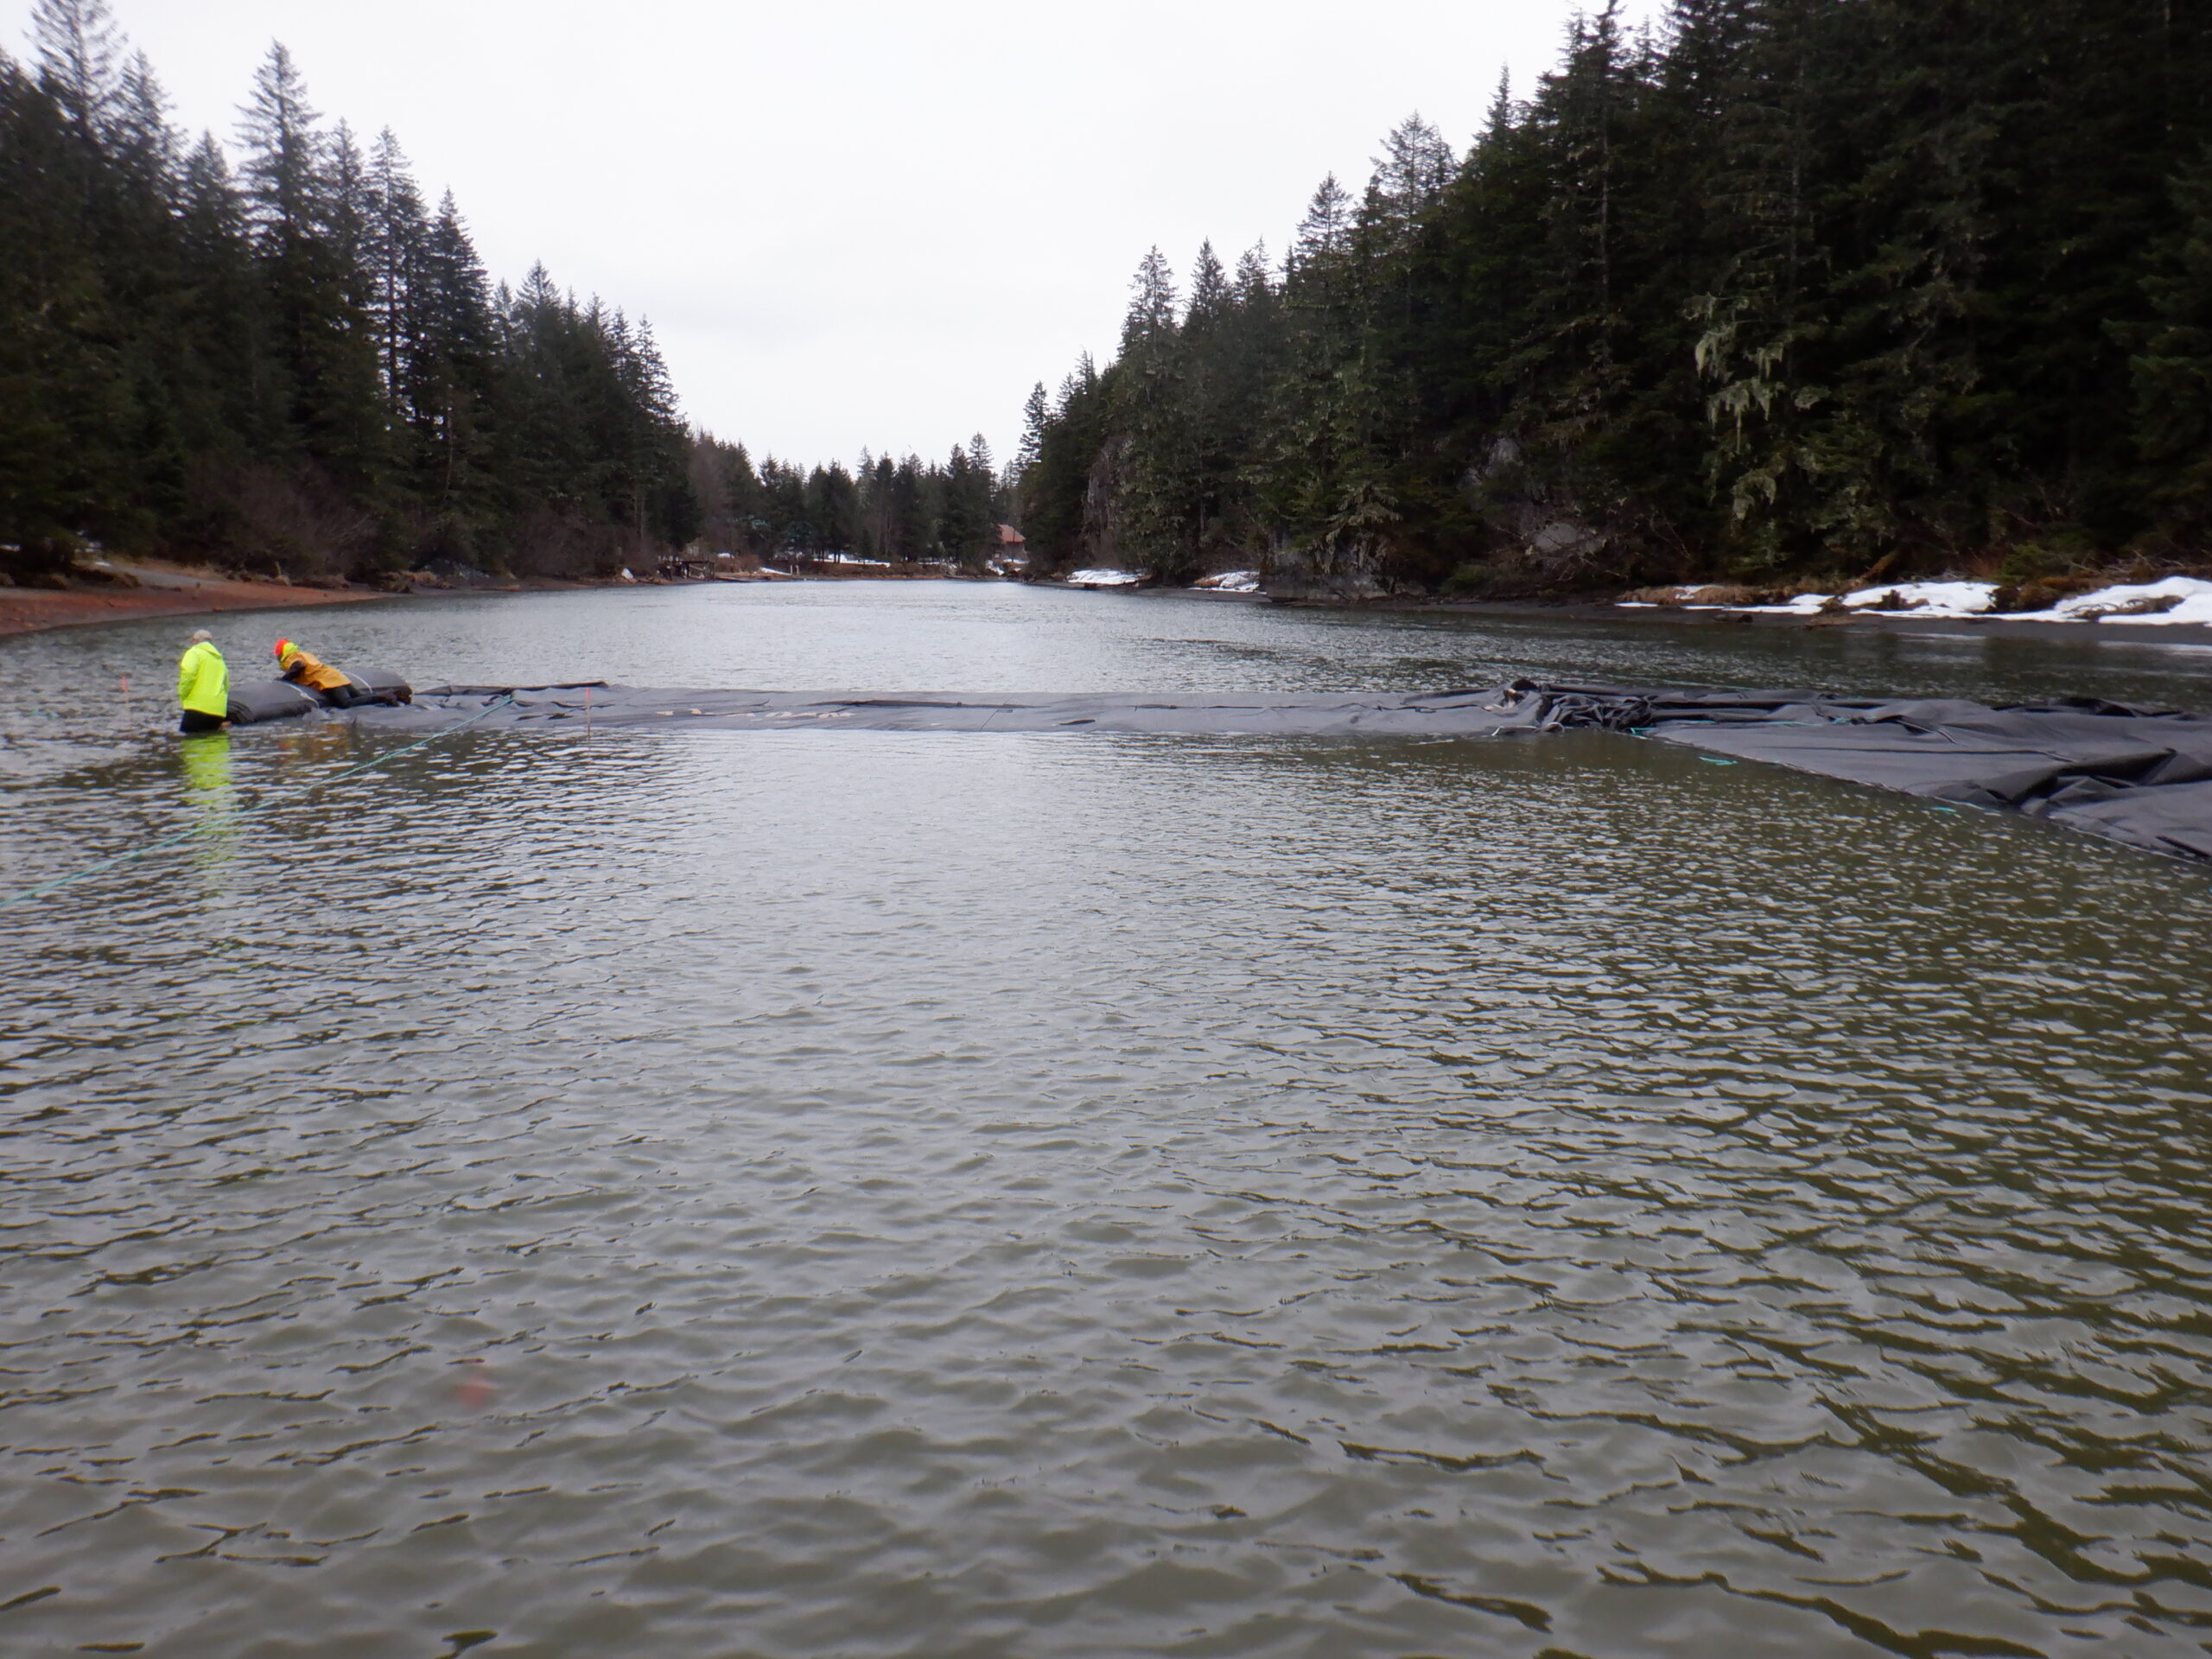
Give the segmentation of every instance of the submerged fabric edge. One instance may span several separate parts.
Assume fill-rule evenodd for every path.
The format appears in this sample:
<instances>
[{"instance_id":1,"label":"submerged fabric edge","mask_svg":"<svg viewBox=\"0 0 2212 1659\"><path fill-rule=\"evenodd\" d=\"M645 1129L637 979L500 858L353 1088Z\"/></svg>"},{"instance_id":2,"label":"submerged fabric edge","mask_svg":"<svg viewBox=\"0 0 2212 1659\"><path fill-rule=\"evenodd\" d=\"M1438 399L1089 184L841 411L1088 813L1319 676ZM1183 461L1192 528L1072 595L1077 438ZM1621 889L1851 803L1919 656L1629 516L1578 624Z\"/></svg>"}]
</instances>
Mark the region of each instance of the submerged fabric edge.
<instances>
[{"instance_id":1,"label":"submerged fabric edge","mask_svg":"<svg viewBox=\"0 0 2212 1659\"><path fill-rule=\"evenodd\" d=\"M480 711L482 726L556 733L679 724L725 729L1473 738L1588 728L1635 734L1955 804L2015 811L2157 853L2212 862L2212 716L2083 697L2000 707L1958 699L1843 699L1801 690L1702 690L1520 680L1496 686L1418 693L1014 694L802 692L632 687L593 681L524 687L440 685L416 692L412 705L298 711L365 728L418 729Z\"/></svg>"}]
</instances>

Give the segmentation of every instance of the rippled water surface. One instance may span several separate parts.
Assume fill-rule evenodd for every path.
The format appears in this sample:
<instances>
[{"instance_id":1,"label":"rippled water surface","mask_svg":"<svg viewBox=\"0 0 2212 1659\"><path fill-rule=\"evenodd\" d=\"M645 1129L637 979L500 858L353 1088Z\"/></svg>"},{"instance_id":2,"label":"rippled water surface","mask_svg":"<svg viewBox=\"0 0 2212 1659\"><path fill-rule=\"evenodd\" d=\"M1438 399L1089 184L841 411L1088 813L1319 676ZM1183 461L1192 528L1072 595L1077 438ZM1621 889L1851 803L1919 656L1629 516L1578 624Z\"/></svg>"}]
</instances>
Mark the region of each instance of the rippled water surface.
<instances>
[{"instance_id":1,"label":"rippled water surface","mask_svg":"<svg viewBox=\"0 0 2212 1659\"><path fill-rule=\"evenodd\" d=\"M265 728L184 744L161 731L175 621L0 641L1 823L10 892L166 833L177 846L0 912L13 978L0 1036L0 1652L203 1656L1578 1656L2201 1654L2212 1641L2211 886L2203 872L2050 830L1594 733L1471 744L854 733L461 734L319 789L397 739ZM423 601L214 622L235 665L293 631L329 656L434 680L602 677L645 683L894 690L1432 687L1533 673L2009 697L2069 690L2207 705L2202 654L2152 646L1287 613L1224 602L857 583Z\"/></svg>"}]
</instances>

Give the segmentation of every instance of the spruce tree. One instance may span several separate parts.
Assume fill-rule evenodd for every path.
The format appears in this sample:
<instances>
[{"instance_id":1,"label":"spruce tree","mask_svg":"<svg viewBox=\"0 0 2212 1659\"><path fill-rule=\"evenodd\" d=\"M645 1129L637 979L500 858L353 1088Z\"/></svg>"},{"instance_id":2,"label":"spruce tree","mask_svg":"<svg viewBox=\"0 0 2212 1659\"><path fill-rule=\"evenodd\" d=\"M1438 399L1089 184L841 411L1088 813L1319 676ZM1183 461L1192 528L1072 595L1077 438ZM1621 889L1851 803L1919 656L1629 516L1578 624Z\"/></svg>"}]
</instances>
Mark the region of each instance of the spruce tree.
<instances>
[{"instance_id":1,"label":"spruce tree","mask_svg":"<svg viewBox=\"0 0 2212 1659\"><path fill-rule=\"evenodd\" d=\"M943 474L938 525L938 556L969 571L979 571L995 547L995 526L990 503L995 483L987 448L980 457L962 445L954 445Z\"/></svg>"},{"instance_id":2,"label":"spruce tree","mask_svg":"<svg viewBox=\"0 0 2212 1659\"><path fill-rule=\"evenodd\" d=\"M903 458L893 476L891 510L894 559L917 561L937 556L938 525L935 495L918 458L912 455Z\"/></svg>"},{"instance_id":3,"label":"spruce tree","mask_svg":"<svg viewBox=\"0 0 2212 1659\"><path fill-rule=\"evenodd\" d=\"M418 429L423 416L415 353L422 327L429 232L421 195L396 136L388 127L379 133L368 160L364 252L369 285L365 310L374 337L385 404L394 424Z\"/></svg>"},{"instance_id":4,"label":"spruce tree","mask_svg":"<svg viewBox=\"0 0 2212 1659\"><path fill-rule=\"evenodd\" d=\"M360 264L360 172L351 143L336 143L321 130L302 78L283 45L276 43L257 73L251 98L242 111L240 136L246 155L244 179L292 438L301 458L340 489L372 493L380 483L385 429L378 412L374 342L359 303L368 285Z\"/></svg>"},{"instance_id":5,"label":"spruce tree","mask_svg":"<svg viewBox=\"0 0 2212 1659\"><path fill-rule=\"evenodd\" d=\"M1179 318L1173 272L1155 246L1139 266L1122 330L1122 345L1109 396L1125 439L1118 461L1116 556L1130 559L1148 575L1172 580L1187 576L1198 564L1201 488L1192 422L1195 412L1190 351ZM1218 264L1210 272L1207 303L1219 300Z\"/></svg>"},{"instance_id":6,"label":"spruce tree","mask_svg":"<svg viewBox=\"0 0 2212 1659\"><path fill-rule=\"evenodd\" d=\"M99 150L121 102L124 52L122 35L105 0L38 0L32 11L31 29L42 88L53 98L77 143L88 153Z\"/></svg>"},{"instance_id":7,"label":"spruce tree","mask_svg":"<svg viewBox=\"0 0 2212 1659\"><path fill-rule=\"evenodd\" d=\"M6 58L0 56L0 240L11 252L0 262L0 539L14 550L10 561L25 572L67 563L87 536L109 540L132 529L130 457L117 440L135 427L137 412L125 364L112 343L115 330L99 262L86 238L82 173L70 158L83 142L83 129L68 109Z\"/></svg>"},{"instance_id":8,"label":"spruce tree","mask_svg":"<svg viewBox=\"0 0 2212 1659\"><path fill-rule=\"evenodd\" d=\"M1209 327L1222 321L1232 302L1232 290L1227 276L1209 239L1203 242L1193 262L1190 293L1185 314L1185 327Z\"/></svg>"}]
</instances>

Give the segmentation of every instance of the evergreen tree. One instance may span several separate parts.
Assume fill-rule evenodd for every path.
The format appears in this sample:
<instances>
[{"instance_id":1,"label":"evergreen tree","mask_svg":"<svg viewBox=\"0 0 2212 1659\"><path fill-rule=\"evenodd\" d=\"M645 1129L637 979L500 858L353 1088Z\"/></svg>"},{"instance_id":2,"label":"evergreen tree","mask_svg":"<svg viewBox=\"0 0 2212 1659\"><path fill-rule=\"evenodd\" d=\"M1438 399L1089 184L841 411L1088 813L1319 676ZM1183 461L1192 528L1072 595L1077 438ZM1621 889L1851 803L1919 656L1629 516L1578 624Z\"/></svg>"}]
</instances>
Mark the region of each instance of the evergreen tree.
<instances>
[{"instance_id":1,"label":"evergreen tree","mask_svg":"<svg viewBox=\"0 0 2212 1659\"><path fill-rule=\"evenodd\" d=\"M247 156L243 175L289 425L300 455L344 490L372 490L378 481L383 423L377 415L374 342L358 301L367 285L359 267L359 171L350 143L335 143L321 130L302 79L285 48L277 42L257 73L251 97L242 111L240 137Z\"/></svg>"},{"instance_id":2,"label":"evergreen tree","mask_svg":"<svg viewBox=\"0 0 2212 1659\"><path fill-rule=\"evenodd\" d=\"M1088 558L1094 550L1087 540L1090 479L1109 435L1109 425L1095 366L1086 353L1075 371L1064 378L1052 419L1039 435L1038 462L1024 475L1022 512L1033 574L1045 575L1068 569Z\"/></svg>"},{"instance_id":3,"label":"evergreen tree","mask_svg":"<svg viewBox=\"0 0 2212 1659\"><path fill-rule=\"evenodd\" d=\"M1196 564L1199 484L1191 425L1192 389L1173 271L1155 246L1141 264L1135 277L1109 398L1124 434L1116 485L1120 555L1149 574L1171 579L1187 574ZM1218 264L1209 279L1208 302L1218 297Z\"/></svg>"},{"instance_id":4,"label":"evergreen tree","mask_svg":"<svg viewBox=\"0 0 2212 1659\"><path fill-rule=\"evenodd\" d=\"M120 78L115 108L107 130L109 149L118 170L147 203L173 208L181 153L178 137L168 118L169 102L144 54L133 52Z\"/></svg>"},{"instance_id":5,"label":"evergreen tree","mask_svg":"<svg viewBox=\"0 0 2212 1659\"><path fill-rule=\"evenodd\" d=\"M1023 438L1016 465L1024 472L1036 465L1041 458L1044 442L1052 420L1052 405L1042 381L1035 384L1025 405Z\"/></svg>"},{"instance_id":6,"label":"evergreen tree","mask_svg":"<svg viewBox=\"0 0 2212 1659\"><path fill-rule=\"evenodd\" d=\"M1191 291L1184 319L1186 327L1205 327L1218 323L1230 308L1233 297L1228 277L1209 239L1203 242L1193 264Z\"/></svg>"},{"instance_id":7,"label":"evergreen tree","mask_svg":"<svg viewBox=\"0 0 2212 1659\"><path fill-rule=\"evenodd\" d=\"M995 483L987 449L980 457L962 446L954 445L944 473L938 527L938 556L971 571L980 571L995 546L995 522L991 511L991 497Z\"/></svg>"},{"instance_id":8,"label":"evergreen tree","mask_svg":"<svg viewBox=\"0 0 2212 1659\"><path fill-rule=\"evenodd\" d=\"M83 140L82 130L67 109L9 60L0 56L0 242L11 251L0 263L0 537L16 548L18 564L33 569L65 561L86 537L112 538L130 524L131 492L115 435L134 426L136 411L125 367L111 342L114 332L99 261L86 238L83 194L68 156Z\"/></svg>"},{"instance_id":9,"label":"evergreen tree","mask_svg":"<svg viewBox=\"0 0 2212 1659\"><path fill-rule=\"evenodd\" d=\"M194 382L203 408L193 446L203 468L232 472L250 454L266 453L277 443L282 418L274 386L262 294L255 269L245 207L226 157L212 134L205 134L184 162L179 194L178 221L181 289L177 341L181 377ZM198 524L191 539L211 550L217 537L215 520Z\"/></svg>"},{"instance_id":10,"label":"evergreen tree","mask_svg":"<svg viewBox=\"0 0 2212 1659\"><path fill-rule=\"evenodd\" d=\"M1275 382L1255 464L1260 510L1271 542L1265 553L1288 584L1328 592L1361 592L1371 586L1386 537L1401 516L1387 479L1388 461L1375 448L1376 362L1368 350L1369 299L1357 214L1332 175L1318 188L1295 237L1282 293L1286 316L1283 368Z\"/></svg>"},{"instance_id":11,"label":"evergreen tree","mask_svg":"<svg viewBox=\"0 0 2212 1659\"><path fill-rule=\"evenodd\" d=\"M2141 345L2130 363L2140 456L2158 480L2158 496L2169 533L2198 547L2212 534L2212 149L2192 159L2174 181L2172 191L2182 218L2144 283L2156 320L2137 332Z\"/></svg>"},{"instance_id":12,"label":"evergreen tree","mask_svg":"<svg viewBox=\"0 0 2212 1659\"><path fill-rule=\"evenodd\" d=\"M407 346L408 410L416 429L416 461L442 512L449 518L478 517L490 504L486 498L491 484L483 473L493 448L488 428L494 416L499 384L495 374L494 308L483 268L450 190L421 241L408 292L414 333Z\"/></svg>"},{"instance_id":13,"label":"evergreen tree","mask_svg":"<svg viewBox=\"0 0 2212 1659\"><path fill-rule=\"evenodd\" d=\"M123 44L120 32L105 0L38 0L32 11L31 29L42 87L54 101L76 142L87 154L99 152L111 126L122 94Z\"/></svg>"},{"instance_id":14,"label":"evergreen tree","mask_svg":"<svg viewBox=\"0 0 2212 1659\"><path fill-rule=\"evenodd\" d=\"M893 476L890 512L893 528L889 557L902 561L916 561L938 556L938 499L941 494L916 456L908 455L899 464Z\"/></svg>"},{"instance_id":15,"label":"evergreen tree","mask_svg":"<svg viewBox=\"0 0 2212 1659\"><path fill-rule=\"evenodd\" d=\"M828 466L814 467L807 480L805 497L806 518L817 530L818 549L823 552L849 556L859 553L864 540L859 492L854 479L841 462L832 461Z\"/></svg>"},{"instance_id":16,"label":"evergreen tree","mask_svg":"<svg viewBox=\"0 0 2212 1659\"><path fill-rule=\"evenodd\" d=\"M422 320L419 308L425 296L429 231L421 195L397 138L388 127L380 133L369 157L363 244L369 284L365 310L374 338L385 404L394 424L420 425L418 367L412 356Z\"/></svg>"}]
</instances>

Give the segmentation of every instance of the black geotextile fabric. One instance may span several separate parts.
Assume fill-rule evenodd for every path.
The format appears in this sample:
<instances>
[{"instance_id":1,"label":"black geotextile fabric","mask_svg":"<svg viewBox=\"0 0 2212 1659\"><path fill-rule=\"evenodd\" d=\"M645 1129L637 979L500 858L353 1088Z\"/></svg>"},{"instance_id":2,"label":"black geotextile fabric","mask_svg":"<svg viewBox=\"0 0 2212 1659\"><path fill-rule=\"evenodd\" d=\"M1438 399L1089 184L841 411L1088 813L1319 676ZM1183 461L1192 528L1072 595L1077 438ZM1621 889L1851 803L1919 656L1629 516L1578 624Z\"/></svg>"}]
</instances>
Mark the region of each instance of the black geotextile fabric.
<instances>
[{"instance_id":1,"label":"black geotextile fabric","mask_svg":"<svg viewBox=\"0 0 2212 1659\"><path fill-rule=\"evenodd\" d=\"M604 683L518 687L443 686L417 693L412 708L364 708L324 715L369 726L429 730L476 715L480 724L550 731L673 724L757 730L834 728L904 731L1416 737L1481 737L1586 728L1627 733L1959 804L2014 810L2153 851L2212 861L2212 717L2084 698L1999 708L1961 700L1849 700L1801 690L1701 690L1522 681L1501 686L1419 694L1088 694L1068 696L869 695L632 688Z\"/></svg>"}]
</instances>

